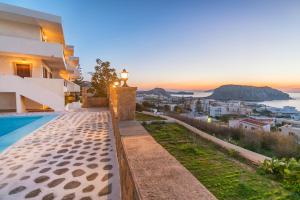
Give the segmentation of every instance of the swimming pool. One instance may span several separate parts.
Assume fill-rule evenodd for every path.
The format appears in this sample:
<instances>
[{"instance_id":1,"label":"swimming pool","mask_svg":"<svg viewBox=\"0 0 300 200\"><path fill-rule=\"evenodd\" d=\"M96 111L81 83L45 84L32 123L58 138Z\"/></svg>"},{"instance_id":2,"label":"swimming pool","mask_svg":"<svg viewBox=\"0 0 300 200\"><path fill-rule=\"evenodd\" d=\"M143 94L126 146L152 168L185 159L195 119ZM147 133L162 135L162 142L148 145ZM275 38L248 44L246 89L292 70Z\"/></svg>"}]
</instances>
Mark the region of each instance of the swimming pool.
<instances>
[{"instance_id":1,"label":"swimming pool","mask_svg":"<svg viewBox=\"0 0 300 200\"><path fill-rule=\"evenodd\" d=\"M57 116L56 114L50 115L41 115L19 116L0 116L0 152L1 152L28 134L32 132L51 120Z\"/></svg>"}]
</instances>

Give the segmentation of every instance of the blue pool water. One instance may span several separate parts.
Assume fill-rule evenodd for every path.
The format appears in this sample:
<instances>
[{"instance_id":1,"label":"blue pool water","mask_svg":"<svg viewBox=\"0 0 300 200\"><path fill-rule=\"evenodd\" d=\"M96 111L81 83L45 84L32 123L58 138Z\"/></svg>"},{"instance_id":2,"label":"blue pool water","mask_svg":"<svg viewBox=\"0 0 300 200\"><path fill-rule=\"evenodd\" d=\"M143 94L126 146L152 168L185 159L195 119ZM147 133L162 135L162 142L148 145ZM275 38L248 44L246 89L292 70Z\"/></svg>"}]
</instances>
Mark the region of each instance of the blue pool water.
<instances>
[{"instance_id":1,"label":"blue pool water","mask_svg":"<svg viewBox=\"0 0 300 200\"><path fill-rule=\"evenodd\" d=\"M35 116L8 116L0 117L0 152L1 152L11 145L13 144L28 134L32 132L40 127L44 124L48 122L52 119L58 115L37 115Z\"/></svg>"},{"instance_id":2,"label":"blue pool water","mask_svg":"<svg viewBox=\"0 0 300 200\"><path fill-rule=\"evenodd\" d=\"M8 117L0 117L0 136L2 136L17 129L26 125L33 122L34 121L38 119L42 118L42 116L26 116L28 117L20 116L12 116Z\"/></svg>"}]
</instances>

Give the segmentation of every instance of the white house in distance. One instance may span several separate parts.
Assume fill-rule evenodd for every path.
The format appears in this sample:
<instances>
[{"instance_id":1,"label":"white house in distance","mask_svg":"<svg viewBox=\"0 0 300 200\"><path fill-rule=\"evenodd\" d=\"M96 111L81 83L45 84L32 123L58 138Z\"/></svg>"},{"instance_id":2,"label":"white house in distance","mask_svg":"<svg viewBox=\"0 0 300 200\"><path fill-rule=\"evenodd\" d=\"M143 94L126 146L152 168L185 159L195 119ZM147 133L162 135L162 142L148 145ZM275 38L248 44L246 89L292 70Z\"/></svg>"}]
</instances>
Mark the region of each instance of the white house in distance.
<instances>
[{"instance_id":1,"label":"white house in distance","mask_svg":"<svg viewBox=\"0 0 300 200\"><path fill-rule=\"evenodd\" d=\"M227 107L220 105L212 105L214 106L210 106L209 109L209 115L213 117L218 117L229 114Z\"/></svg>"},{"instance_id":2,"label":"white house in distance","mask_svg":"<svg viewBox=\"0 0 300 200\"><path fill-rule=\"evenodd\" d=\"M286 135L290 135L297 136L299 139L300 137L300 125L298 124L289 124L285 125L279 128L279 131L284 134Z\"/></svg>"},{"instance_id":3,"label":"white house in distance","mask_svg":"<svg viewBox=\"0 0 300 200\"><path fill-rule=\"evenodd\" d=\"M79 58L74 56L74 47L65 43L62 25L60 17L53 15L10 5L0 3L0 111L15 111L19 112L43 110L48 109L59 111L64 110L65 106L65 97L80 92L80 87L71 81L78 77L79 73L78 67L79 63Z\"/></svg>"},{"instance_id":4,"label":"white house in distance","mask_svg":"<svg viewBox=\"0 0 300 200\"><path fill-rule=\"evenodd\" d=\"M247 118L243 119L229 120L229 127L234 128L240 128L251 131L259 131L270 132L271 130L271 121L270 123L263 121L251 118Z\"/></svg>"}]
</instances>

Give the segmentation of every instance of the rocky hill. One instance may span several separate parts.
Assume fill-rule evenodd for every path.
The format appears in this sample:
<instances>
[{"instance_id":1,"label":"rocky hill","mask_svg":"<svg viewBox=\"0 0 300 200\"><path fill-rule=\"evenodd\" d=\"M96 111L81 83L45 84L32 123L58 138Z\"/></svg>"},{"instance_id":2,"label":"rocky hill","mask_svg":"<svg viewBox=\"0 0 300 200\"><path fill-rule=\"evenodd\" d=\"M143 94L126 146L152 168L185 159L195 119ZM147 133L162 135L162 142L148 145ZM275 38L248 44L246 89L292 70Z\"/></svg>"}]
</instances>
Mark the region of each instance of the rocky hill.
<instances>
[{"instance_id":1,"label":"rocky hill","mask_svg":"<svg viewBox=\"0 0 300 200\"><path fill-rule=\"evenodd\" d=\"M168 93L170 92L168 92L162 88L154 88L154 89L146 91L139 91L136 93L140 94L153 95L162 96L168 97L172 96Z\"/></svg>"},{"instance_id":2,"label":"rocky hill","mask_svg":"<svg viewBox=\"0 0 300 200\"><path fill-rule=\"evenodd\" d=\"M166 91L165 89L161 88L154 88L154 89L146 91L140 91L136 92L139 94L154 95L160 96L171 97L171 95L175 94L178 95L192 95L195 93L191 92L188 92L184 91L174 92Z\"/></svg>"},{"instance_id":3,"label":"rocky hill","mask_svg":"<svg viewBox=\"0 0 300 200\"><path fill-rule=\"evenodd\" d=\"M288 94L273 88L269 87L256 87L252 86L230 85L225 85L219 87L215 89L212 95L208 97L207 98L219 100L231 100L252 101L261 101L280 100L286 100L291 99L289 95Z\"/></svg>"}]
</instances>

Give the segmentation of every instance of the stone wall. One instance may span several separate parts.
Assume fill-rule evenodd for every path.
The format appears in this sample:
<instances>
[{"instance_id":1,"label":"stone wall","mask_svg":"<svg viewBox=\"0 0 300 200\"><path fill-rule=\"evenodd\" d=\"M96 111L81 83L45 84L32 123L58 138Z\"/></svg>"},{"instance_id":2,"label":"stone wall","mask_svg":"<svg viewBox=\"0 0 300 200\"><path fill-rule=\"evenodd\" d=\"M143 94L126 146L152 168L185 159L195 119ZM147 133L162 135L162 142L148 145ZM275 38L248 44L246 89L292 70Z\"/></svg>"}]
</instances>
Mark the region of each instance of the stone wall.
<instances>
[{"instance_id":1,"label":"stone wall","mask_svg":"<svg viewBox=\"0 0 300 200\"><path fill-rule=\"evenodd\" d=\"M110 101L118 119L121 121L126 120L134 120L135 116L136 106L136 92L137 88L135 87L111 87L110 90Z\"/></svg>"},{"instance_id":2,"label":"stone wall","mask_svg":"<svg viewBox=\"0 0 300 200\"><path fill-rule=\"evenodd\" d=\"M126 154L125 152L121 141L122 141L120 133L119 125L119 121L113 109L112 105L110 105L110 110L112 117L112 123L115 137L118 161L119 162L120 176L120 180L122 199L125 200L136 200L141 199L138 194L136 188L136 186L133 179L130 168L129 169L129 164L126 158Z\"/></svg>"},{"instance_id":3,"label":"stone wall","mask_svg":"<svg viewBox=\"0 0 300 200\"><path fill-rule=\"evenodd\" d=\"M104 97L83 97L82 100L82 106L83 108L100 107L107 107L108 105L108 99Z\"/></svg>"},{"instance_id":4,"label":"stone wall","mask_svg":"<svg viewBox=\"0 0 300 200\"><path fill-rule=\"evenodd\" d=\"M207 200L217 200L197 179L160 145L156 142L148 132L136 121L130 120L120 121L111 102L110 103L110 110L112 117L112 121L116 142L117 155L119 163L122 198L124 200L132 200L165 199L171 200L175 199L186 200L196 199Z\"/></svg>"},{"instance_id":5,"label":"stone wall","mask_svg":"<svg viewBox=\"0 0 300 200\"><path fill-rule=\"evenodd\" d=\"M108 105L108 98L104 97L95 97L89 96L90 94L88 92L88 88L84 87L82 89L82 108L100 107L107 107Z\"/></svg>"}]
</instances>

